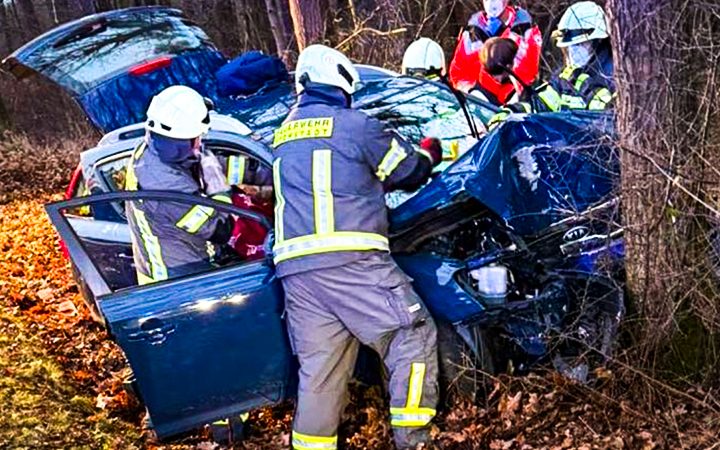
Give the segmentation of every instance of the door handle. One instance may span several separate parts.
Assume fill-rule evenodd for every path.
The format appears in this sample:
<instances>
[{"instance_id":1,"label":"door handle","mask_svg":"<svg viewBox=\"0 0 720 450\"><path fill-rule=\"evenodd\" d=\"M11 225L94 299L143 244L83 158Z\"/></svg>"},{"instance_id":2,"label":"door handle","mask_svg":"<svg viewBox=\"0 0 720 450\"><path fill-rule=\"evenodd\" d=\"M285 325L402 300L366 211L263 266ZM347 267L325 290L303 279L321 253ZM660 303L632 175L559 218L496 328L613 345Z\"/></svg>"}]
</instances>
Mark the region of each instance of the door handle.
<instances>
[{"instance_id":1,"label":"door handle","mask_svg":"<svg viewBox=\"0 0 720 450\"><path fill-rule=\"evenodd\" d=\"M129 333L127 336L128 341L132 342L143 341L147 341L151 343L151 345L157 345L162 343L166 340L168 335L172 334L176 329L175 325L166 323L159 319L155 318L151 318L144 321L140 326L139 330Z\"/></svg>"}]
</instances>

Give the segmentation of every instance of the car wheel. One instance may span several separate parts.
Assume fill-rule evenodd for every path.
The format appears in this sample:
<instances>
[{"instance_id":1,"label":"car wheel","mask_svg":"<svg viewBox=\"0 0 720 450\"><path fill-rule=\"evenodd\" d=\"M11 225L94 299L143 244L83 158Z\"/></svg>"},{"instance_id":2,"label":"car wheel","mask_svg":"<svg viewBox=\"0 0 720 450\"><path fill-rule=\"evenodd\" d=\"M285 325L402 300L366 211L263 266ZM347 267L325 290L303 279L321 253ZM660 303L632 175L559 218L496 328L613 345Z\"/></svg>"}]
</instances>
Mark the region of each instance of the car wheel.
<instances>
[{"instance_id":1,"label":"car wheel","mask_svg":"<svg viewBox=\"0 0 720 450\"><path fill-rule=\"evenodd\" d=\"M475 401L486 396L492 387L495 370L495 366L488 342L488 332L477 326L467 327L457 327L449 323L437 322L438 334L439 378L442 394L447 401L464 400ZM465 338L459 334L464 334Z\"/></svg>"}]
</instances>

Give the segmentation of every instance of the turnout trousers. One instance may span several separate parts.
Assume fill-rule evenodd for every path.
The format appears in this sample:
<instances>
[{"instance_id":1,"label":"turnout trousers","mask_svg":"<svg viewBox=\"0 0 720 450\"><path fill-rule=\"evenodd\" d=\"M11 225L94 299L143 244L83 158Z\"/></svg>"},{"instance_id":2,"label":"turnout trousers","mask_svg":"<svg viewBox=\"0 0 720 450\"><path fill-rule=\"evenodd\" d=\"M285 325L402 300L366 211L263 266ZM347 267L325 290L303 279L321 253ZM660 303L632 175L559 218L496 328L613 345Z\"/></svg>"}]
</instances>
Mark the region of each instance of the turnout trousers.
<instances>
[{"instance_id":1,"label":"turnout trousers","mask_svg":"<svg viewBox=\"0 0 720 450\"><path fill-rule=\"evenodd\" d=\"M300 361L298 401L293 424L292 445L294 449L337 449L337 430L347 399L348 383L353 373L360 343L372 347L382 358L389 377L390 419L396 445L401 449L416 448L417 444L429 442L429 429L438 400L436 327L426 307L411 286L411 280L386 252L372 252L365 258L340 266L297 273L282 278L286 301L287 321L291 343Z\"/></svg>"}]
</instances>

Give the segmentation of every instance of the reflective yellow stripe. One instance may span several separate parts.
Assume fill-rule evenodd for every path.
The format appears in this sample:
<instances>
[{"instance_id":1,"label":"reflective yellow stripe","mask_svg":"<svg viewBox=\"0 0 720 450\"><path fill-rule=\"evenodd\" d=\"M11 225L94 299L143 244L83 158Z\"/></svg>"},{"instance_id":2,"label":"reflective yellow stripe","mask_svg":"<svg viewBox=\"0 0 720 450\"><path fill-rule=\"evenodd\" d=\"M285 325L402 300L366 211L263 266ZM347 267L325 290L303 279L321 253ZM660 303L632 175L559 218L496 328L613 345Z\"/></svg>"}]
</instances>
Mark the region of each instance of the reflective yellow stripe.
<instances>
[{"instance_id":1,"label":"reflective yellow stripe","mask_svg":"<svg viewBox=\"0 0 720 450\"><path fill-rule=\"evenodd\" d=\"M233 155L228 158L227 179L228 184L233 185L243 184L246 164L246 156Z\"/></svg>"},{"instance_id":2,"label":"reflective yellow stripe","mask_svg":"<svg viewBox=\"0 0 720 450\"><path fill-rule=\"evenodd\" d=\"M508 118L512 112L512 111L503 108L490 119L487 126L489 130L493 129Z\"/></svg>"},{"instance_id":3,"label":"reflective yellow stripe","mask_svg":"<svg viewBox=\"0 0 720 450\"><path fill-rule=\"evenodd\" d=\"M141 156L145 150L146 146L145 142L142 142L136 149L133 153L126 169L125 184L125 190L132 191L138 191L138 183L134 168L134 164Z\"/></svg>"},{"instance_id":4,"label":"reflective yellow stripe","mask_svg":"<svg viewBox=\"0 0 720 450\"><path fill-rule=\"evenodd\" d=\"M292 435L292 445L293 449L303 449L301 450L310 449L315 450L319 449L326 450L335 450L337 447L337 435L328 437L303 434L293 430Z\"/></svg>"},{"instance_id":5,"label":"reflective yellow stripe","mask_svg":"<svg viewBox=\"0 0 720 450\"><path fill-rule=\"evenodd\" d=\"M317 234L302 236L279 242L277 240L273 249L274 253L274 262L277 263L293 258L315 254L339 251L355 251L374 250L389 251L389 242L387 238L381 235L373 233L340 231L327 234Z\"/></svg>"},{"instance_id":6,"label":"reflective yellow stripe","mask_svg":"<svg viewBox=\"0 0 720 450\"><path fill-rule=\"evenodd\" d=\"M586 81L590 78L590 75L589 75L585 73L580 74L574 84L574 87L576 91L580 91L580 90L585 82Z\"/></svg>"},{"instance_id":7,"label":"reflective yellow stripe","mask_svg":"<svg viewBox=\"0 0 720 450\"><path fill-rule=\"evenodd\" d=\"M192 234L196 233L212 216L215 210L211 207L202 205L196 205L191 208L176 224L177 227L185 229L188 232Z\"/></svg>"},{"instance_id":8,"label":"reflective yellow stripe","mask_svg":"<svg viewBox=\"0 0 720 450\"><path fill-rule=\"evenodd\" d=\"M217 194L211 197L211 199L219 201L225 203L231 204L232 202L231 197L226 194Z\"/></svg>"},{"instance_id":9,"label":"reflective yellow stripe","mask_svg":"<svg viewBox=\"0 0 720 450\"><path fill-rule=\"evenodd\" d=\"M612 101L613 95L609 89L605 88L601 88L593 97L590 102L588 106L588 110L602 110L606 109L607 105Z\"/></svg>"},{"instance_id":10,"label":"reflective yellow stripe","mask_svg":"<svg viewBox=\"0 0 720 450\"><path fill-rule=\"evenodd\" d=\"M586 109L587 106L583 98L579 96L576 96L565 94L561 96L563 106L564 105L571 109Z\"/></svg>"},{"instance_id":11,"label":"reflective yellow stripe","mask_svg":"<svg viewBox=\"0 0 720 450\"><path fill-rule=\"evenodd\" d=\"M138 279L138 284L140 285L144 285L153 283L157 280L152 279L154 278L149 277L142 273L138 270L136 270L136 274Z\"/></svg>"},{"instance_id":12,"label":"reflective yellow stripe","mask_svg":"<svg viewBox=\"0 0 720 450\"><path fill-rule=\"evenodd\" d=\"M430 422L436 414L436 410L431 408L400 408L390 407L391 419L391 426L396 427L423 427L429 424Z\"/></svg>"},{"instance_id":13,"label":"reflective yellow stripe","mask_svg":"<svg viewBox=\"0 0 720 450\"><path fill-rule=\"evenodd\" d=\"M553 87L548 85L545 89L541 90L538 94L538 96L541 100L548 108L551 112L556 112L561 110L563 105L563 101L561 97L558 93Z\"/></svg>"},{"instance_id":14,"label":"reflective yellow stripe","mask_svg":"<svg viewBox=\"0 0 720 450\"><path fill-rule=\"evenodd\" d=\"M564 68L560 75L560 78L569 81L575 71L575 70L579 68L578 66L570 65Z\"/></svg>"},{"instance_id":15,"label":"reflective yellow stripe","mask_svg":"<svg viewBox=\"0 0 720 450\"><path fill-rule=\"evenodd\" d=\"M331 150L313 150L312 173L312 185L314 204L315 230L317 234L326 234L334 231L334 209L333 204L334 200L332 190L332 163Z\"/></svg>"},{"instance_id":16,"label":"reflective yellow stripe","mask_svg":"<svg viewBox=\"0 0 720 450\"><path fill-rule=\"evenodd\" d=\"M139 270L136 271L138 275L138 280L140 284L144 284L168 279L167 269L164 263L162 256L161 248L157 237L153 234L145 215L144 212L134 207L132 207L134 217L139 229L144 248L148 256L148 261L150 272L150 281L147 277L141 280L145 275L141 274Z\"/></svg>"},{"instance_id":17,"label":"reflective yellow stripe","mask_svg":"<svg viewBox=\"0 0 720 450\"><path fill-rule=\"evenodd\" d=\"M381 182L391 175L392 173L407 156L406 151L399 144L394 137L391 141L390 148L384 156L377 169L376 175Z\"/></svg>"},{"instance_id":18,"label":"reflective yellow stripe","mask_svg":"<svg viewBox=\"0 0 720 450\"><path fill-rule=\"evenodd\" d=\"M277 158L273 163L273 170L274 188L276 200L274 209L275 215L275 239L276 245L284 241L284 225L283 227L285 200L282 193L280 169L281 167L281 158Z\"/></svg>"},{"instance_id":19,"label":"reflective yellow stripe","mask_svg":"<svg viewBox=\"0 0 720 450\"><path fill-rule=\"evenodd\" d=\"M424 363L411 363L411 371L408 384L408 390L406 408L418 408L420 404L422 396L425 371L426 367Z\"/></svg>"},{"instance_id":20,"label":"reflective yellow stripe","mask_svg":"<svg viewBox=\"0 0 720 450\"><path fill-rule=\"evenodd\" d=\"M274 137L273 146L276 147L284 143L300 139L315 138L324 138L331 137L333 132L333 117L322 117L320 118L313 118L291 121L284 124L274 132Z\"/></svg>"}]
</instances>

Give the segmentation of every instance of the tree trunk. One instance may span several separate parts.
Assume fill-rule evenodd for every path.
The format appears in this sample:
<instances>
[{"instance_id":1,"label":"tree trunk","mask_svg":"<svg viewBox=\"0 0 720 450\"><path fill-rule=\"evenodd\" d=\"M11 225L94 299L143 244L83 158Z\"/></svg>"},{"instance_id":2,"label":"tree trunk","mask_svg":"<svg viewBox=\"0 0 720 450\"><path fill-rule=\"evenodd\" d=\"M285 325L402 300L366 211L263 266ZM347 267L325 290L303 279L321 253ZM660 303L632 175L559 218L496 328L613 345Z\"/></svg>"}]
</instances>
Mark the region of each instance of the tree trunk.
<instances>
[{"instance_id":1,"label":"tree trunk","mask_svg":"<svg viewBox=\"0 0 720 450\"><path fill-rule=\"evenodd\" d=\"M682 0L608 0L611 23L617 86L616 121L622 155L622 204L625 228L627 281L629 290L642 317L641 341L646 356L670 344L678 328L683 329L682 318L692 316L704 322L709 314L718 317L717 301L710 301L711 312L700 312L694 309L699 301L716 298L715 294L707 292L709 268L705 265L708 258L707 238L703 230L706 219L718 210L708 202L707 187L718 183L718 171L708 164L710 127L717 112L716 101L717 67L711 46L704 49L702 39L712 40L712 24L701 30L704 14L711 24L711 14L701 6L695 7ZM636 11L644 11L641 18Z\"/></svg>"},{"instance_id":2,"label":"tree trunk","mask_svg":"<svg viewBox=\"0 0 720 450\"><path fill-rule=\"evenodd\" d=\"M289 8L292 19L295 37L299 51L312 44L321 43L325 32L324 16L322 12L321 4L321 0L289 0Z\"/></svg>"},{"instance_id":3,"label":"tree trunk","mask_svg":"<svg viewBox=\"0 0 720 450\"><path fill-rule=\"evenodd\" d=\"M282 58L287 64L289 61L289 51L290 31L288 25L285 20L285 16L283 10L288 4L283 0L265 0L266 8L278 56Z\"/></svg>"}]
</instances>

